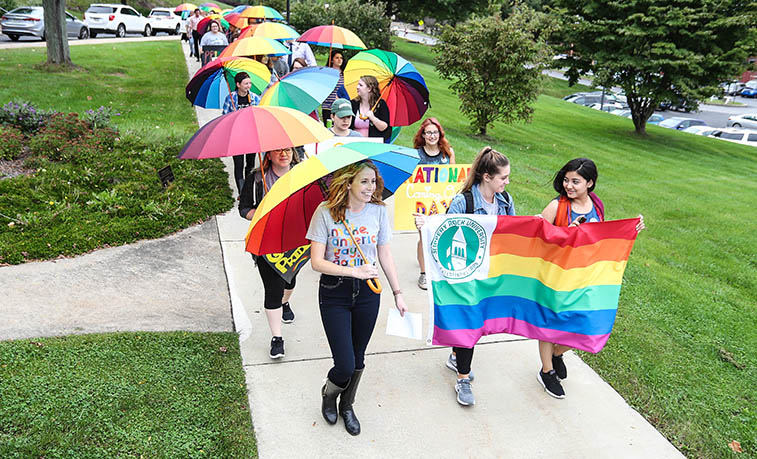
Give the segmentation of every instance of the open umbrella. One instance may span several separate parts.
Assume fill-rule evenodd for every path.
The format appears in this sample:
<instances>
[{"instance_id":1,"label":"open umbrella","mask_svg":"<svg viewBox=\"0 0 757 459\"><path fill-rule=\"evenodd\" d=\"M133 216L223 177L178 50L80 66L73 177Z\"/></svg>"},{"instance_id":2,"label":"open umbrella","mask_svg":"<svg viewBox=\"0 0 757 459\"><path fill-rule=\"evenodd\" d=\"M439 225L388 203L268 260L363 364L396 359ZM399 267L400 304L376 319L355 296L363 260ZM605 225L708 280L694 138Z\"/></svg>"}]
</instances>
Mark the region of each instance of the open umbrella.
<instances>
[{"instance_id":1,"label":"open umbrella","mask_svg":"<svg viewBox=\"0 0 757 459\"><path fill-rule=\"evenodd\" d=\"M221 109L230 92L236 90L235 76L240 72L245 72L249 75L252 82L251 91L257 94L261 94L270 82L271 73L265 65L252 59L241 57L225 57L215 59L203 67L195 74L186 87L186 98L195 105L207 108Z\"/></svg>"},{"instance_id":2,"label":"open umbrella","mask_svg":"<svg viewBox=\"0 0 757 459\"><path fill-rule=\"evenodd\" d=\"M178 156L181 159L196 159L215 158L260 152L303 145L323 141L334 136L323 125L301 112L290 108L250 106L221 116L209 122L197 131L184 147Z\"/></svg>"},{"instance_id":3,"label":"open umbrella","mask_svg":"<svg viewBox=\"0 0 757 459\"><path fill-rule=\"evenodd\" d=\"M261 5L255 6L248 6L238 11L242 17L256 19L280 20L282 21L284 20L283 16L276 10L270 7L265 6Z\"/></svg>"},{"instance_id":4,"label":"open umbrella","mask_svg":"<svg viewBox=\"0 0 757 459\"><path fill-rule=\"evenodd\" d=\"M202 11L214 13L218 13L220 12L220 8L215 8L207 6L201 6L198 8Z\"/></svg>"},{"instance_id":5,"label":"open umbrella","mask_svg":"<svg viewBox=\"0 0 757 459\"><path fill-rule=\"evenodd\" d=\"M385 189L391 193L410 176L419 161L419 157L415 149L372 142L356 142L328 149L307 159L293 168L277 180L261 201L250 224L246 237L246 250L257 255L283 252L308 244L305 236L314 212L320 203L326 199L328 191L327 176L345 166L368 159L375 163L384 181ZM371 287L375 291L380 291L380 285L377 279L372 279L376 285ZM364 261L368 263L376 260L366 260L361 251ZM341 222L349 229L345 221ZM360 251L359 245L353 240Z\"/></svg>"},{"instance_id":6,"label":"open umbrella","mask_svg":"<svg viewBox=\"0 0 757 459\"><path fill-rule=\"evenodd\" d=\"M224 15L224 19L230 24L240 29L247 27L249 21L245 18L243 18L237 13L230 12L230 13Z\"/></svg>"},{"instance_id":7,"label":"open umbrella","mask_svg":"<svg viewBox=\"0 0 757 459\"><path fill-rule=\"evenodd\" d=\"M292 52L278 41L269 38L253 37L249 37L234 41L221 52L220 57L243 56L255 56L259 55L276 56L288 55Z\"/></svg>"},{"instance_id":8,"label":"open umbrella","mask_svg":"<svg viewBox=\"0 0 757 459\"><path fill-rule=\"evenodd\" d=\"M305 113L310 113L322 103L335 88L339 80L339 71L333 68L323 67L306 67L288 74L268 88L262 95L259 105L264 106L282 106L296 109Z\"/></svg>"},{"instance_id":9,"label":"open umbrella","mask_svg":"<svg viewBox=\"0 0 757 459\"><path fill-rule=\"evenodd\" d=\"M390 110L390 126L407 126L419 120L429 107L429 92L424 79L411 63L395 53L376 49L359 52L350 59L344 71L344 81L345 87L350 97L355 97L357 93L356 87L361 76L370 75L377 77L382 100L385 100Z\"/></svg>"},{"instance_id":10,"label":"open umbrella","mask_svg":"<svg viewBox=\"0 0 757 459\"><path fill-rule=\"evenodd\" d=\"M274 22L265 22L257 24L249 25L243 29L238 38L255 37L260 37L269 38L277 40L292 40L297 38L301 35L295 30L286 24Z\"/></svg>"},{"instance_id":11,"label":"open umbrella","mask_svg":"<svg viewBox=\"0 0 757 459\"><path fill-rule=\"evenodd\" d=\"M213 14L202 19L198 23L197 28L198 34L202 35L206 32L211 22L215 21L219 23L223 29L228 30L230 24L219 14Z\"/></svg>"},{"instance_id":12,"label":"open umbrella","mask_svg":"<svg viewBox=\"0 0 757 459\"><path fill-rule=\"evenodd\" d=\"M297 41L315 45L333 48L348 49L358 49L363 50L367 48L360 38L353 32L345 28L333 25L323 25L309 29L300 36Z\"/></svg>"},{"instance_id":13,"label":"open umbrella","mask_svg":"<svg viewBox=\"0 0 757 459\"><path fill-rule=\"evenodd\" d=\"M199 5L202 7L207 7L214 8L219 10L221 9L219 5L215 3L211 2L206 2Z\"/></svg>"},{"instance_id":14,"label":"open umbrella","mask_svg":"<svg viewBox=\"0 0 757 459\"><path fill-rule=\"evenodd\" d=\"M179 5L174 9L175 14L184 11L193 11L198 8L197 6L191 3L183 3Z\"/></svg>"}]
</instances>

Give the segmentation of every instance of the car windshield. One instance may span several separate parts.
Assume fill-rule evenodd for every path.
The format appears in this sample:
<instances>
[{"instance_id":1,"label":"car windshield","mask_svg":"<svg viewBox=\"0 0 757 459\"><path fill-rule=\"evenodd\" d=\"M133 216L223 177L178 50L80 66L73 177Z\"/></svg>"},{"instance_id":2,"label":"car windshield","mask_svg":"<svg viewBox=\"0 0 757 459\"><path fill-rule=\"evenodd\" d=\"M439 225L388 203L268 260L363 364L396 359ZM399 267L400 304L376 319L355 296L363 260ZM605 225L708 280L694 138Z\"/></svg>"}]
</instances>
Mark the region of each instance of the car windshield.
<instances>
[{"instance_id":1,"label":"car windshield","mask_svg":"<svg viewBox=\"0 0 757 459\"><path fill-rule=\"evenodd\" d=\"M170 13L166 11L152 11L151 14L153 16L170 16Z\"/></svg>"},{"instance_id":2,"label":"car windshield","mask_svg":"<svg viewBox=\"0 0 757 459\"><path fill-rule=\"evenodd\" d=\"M676 127L681 121L680 119L672 118L671 119L665 120L660 123L660 126L667 127Z\"/></svg>"},{"instance_id":3,"label":"car windshield","mask_svg":"<svg viewBox=\"0 0 757 459\"><path fill-rule=\"evenodd\" d=\"M744 133L735 133L721 132L719 136L720 138L725 139L732 140L736 140L740 141L744 137Z\"/></svg>"},{"instance_id":4,"label":"car windshield","mask_svg":"<svg viewBox=\"0 0 757 459\"><path fill-rule=\"evenodd\" d=\"M87 11L87 13L92 13L107 14L114 13L116 9L116 8L105 6L101 6L91 5Z\"/></svg>"},{"instance_id":5,"label":"car windshield","mask_svg":"<svg viewBox=\"0 0 757 459\"><path fill-rule=\"evenodd\" d=\"M10 11L10 14L17 14L30 15L34 13L35 9L30 7L20 7Z\"/></svg>"}]
</instances>

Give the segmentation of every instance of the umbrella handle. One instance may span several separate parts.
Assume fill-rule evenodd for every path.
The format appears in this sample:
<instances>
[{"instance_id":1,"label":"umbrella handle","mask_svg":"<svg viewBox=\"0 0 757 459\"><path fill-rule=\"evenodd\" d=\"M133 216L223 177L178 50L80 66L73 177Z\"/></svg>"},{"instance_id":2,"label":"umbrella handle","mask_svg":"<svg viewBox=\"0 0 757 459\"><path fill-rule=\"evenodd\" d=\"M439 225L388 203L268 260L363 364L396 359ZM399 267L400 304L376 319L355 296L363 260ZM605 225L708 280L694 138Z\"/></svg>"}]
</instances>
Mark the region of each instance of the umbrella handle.
<instances>
[{"instance_id":1,"label":"umbrella handle","mask_svg":"<svg viewBox=\"0 0 757 459\"><path fill-rule=\"evenodd\" d=\"M392 81L395 77L392 77L392 79L382 90L379 97L371 109L373 112L382 99L384 90L390 85ZM361 115L358 116L361 120L365 120L369 117Z\"/></svg>"},{"instance_id":2,"label":"umbrella handle","mask_svg":"<svg viewBox=\"0 0 757 459\"><path fill-rule=\"evenodd\" d=\"M348 235L349 235L359 252L365 263L369 263L360 246L357 242L352 232L352 228L347 224L345 219L342 219L342 223L347 230ZM375 293L380 294L382 291L382 287L378 278L368 279L367 283L370 289Z\"/></svg>"},{"instance_id":3,"label":"umbrella handle","mask_svg":"<svg viewBox=\"0 0 757 459\"><path fill-rule=\"evenodd\" d=\"M376 279L368 279L367 282L368 287L375 293L379 295L382 291L382 287L380 282L378 278L374 278Z\"/></svg>"}]
</instances>

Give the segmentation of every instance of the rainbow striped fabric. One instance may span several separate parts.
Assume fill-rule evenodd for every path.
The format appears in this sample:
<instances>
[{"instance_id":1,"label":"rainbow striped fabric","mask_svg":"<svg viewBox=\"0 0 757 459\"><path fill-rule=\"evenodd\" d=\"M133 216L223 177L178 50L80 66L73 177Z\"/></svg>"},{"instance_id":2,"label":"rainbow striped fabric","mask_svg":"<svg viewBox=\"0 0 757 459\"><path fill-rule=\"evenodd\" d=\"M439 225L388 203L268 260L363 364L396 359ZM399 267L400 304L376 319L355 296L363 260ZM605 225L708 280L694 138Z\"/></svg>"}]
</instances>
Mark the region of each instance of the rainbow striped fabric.
<instances>
[{"instance_id":1,"label":"rainbow striped fabric","mask_svg":"<svg viewBox=\"0 0 757 459\"><path fill-rule=\"evenodd\" d=\"M637 234L635 227L639 219L630 219L596 223L586 223L574 228L555 227L538 217L489 216L481 215L439 215L428 218L423 230L423 238L431 317L428 337L434 345L472 347L482 336L497 333L508 333L565 345L595 353L603 348L608 339L615 320L623 274Z\"/></svg>"}]
</instances>

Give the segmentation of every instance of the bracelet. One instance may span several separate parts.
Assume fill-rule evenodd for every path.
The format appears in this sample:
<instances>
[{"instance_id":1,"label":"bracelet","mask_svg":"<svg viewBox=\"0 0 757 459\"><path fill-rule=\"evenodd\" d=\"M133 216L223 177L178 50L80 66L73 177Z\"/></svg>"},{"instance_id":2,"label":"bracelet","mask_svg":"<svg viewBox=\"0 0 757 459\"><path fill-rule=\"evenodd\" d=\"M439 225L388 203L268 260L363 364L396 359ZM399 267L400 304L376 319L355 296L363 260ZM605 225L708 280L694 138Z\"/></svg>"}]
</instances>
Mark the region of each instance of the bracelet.
<instances>
[{"instance_id":1,"label":"bracelet","mask_svg":"<svg viewBox=\"0 0 757 459\"><path fill-rule=\"evenodd\" d=\"M401 289L396 289L398 290L393 290L393 292L392 292L395 297L398 295L402 293Z\"/></svg>"}]
</instances>

